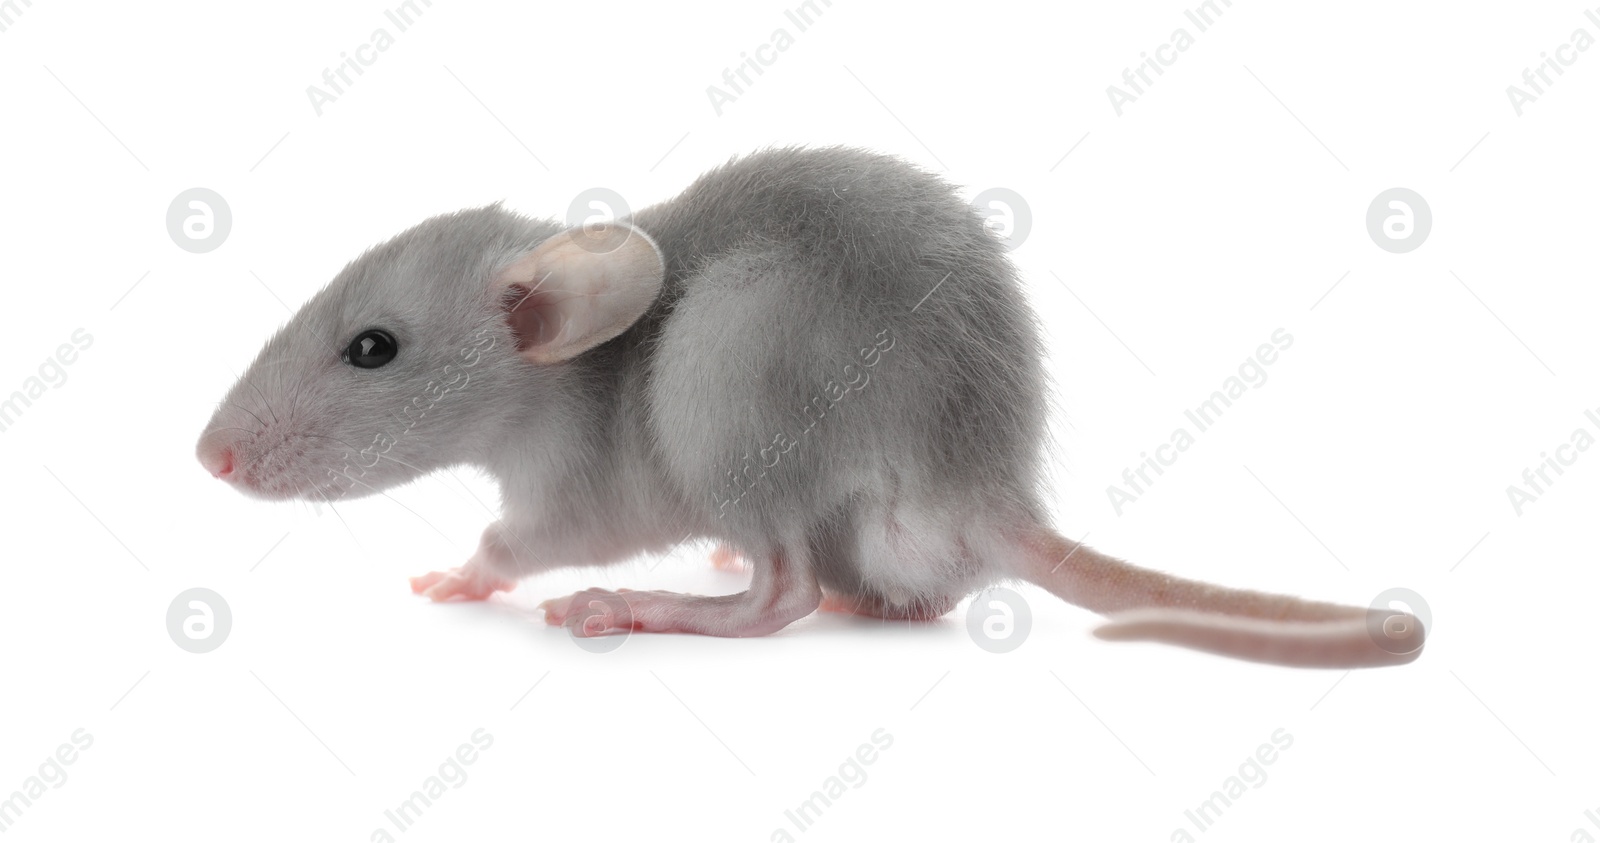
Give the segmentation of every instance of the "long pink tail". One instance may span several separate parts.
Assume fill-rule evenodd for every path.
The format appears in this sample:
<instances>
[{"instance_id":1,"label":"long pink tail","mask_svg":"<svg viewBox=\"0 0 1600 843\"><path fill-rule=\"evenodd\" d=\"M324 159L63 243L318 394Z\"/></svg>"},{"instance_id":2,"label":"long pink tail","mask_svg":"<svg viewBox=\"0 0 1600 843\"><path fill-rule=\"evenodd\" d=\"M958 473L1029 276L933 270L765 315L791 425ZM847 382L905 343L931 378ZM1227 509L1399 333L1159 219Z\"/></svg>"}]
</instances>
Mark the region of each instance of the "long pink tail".
<instances>
[{"instance_id":1,"label":"long pink tail","mask_svg":"<svg viewBox=\"0 0 1600 843\"><path fill-rule=\"evenodd\" d=\"M1156 641L1247 660L1297 667L1336 668L1374 667L1409 663L1421 654L1426 631L1414 615L1387 609L1367 609L1224 587L1188 580L1131 565L1065 538L1048 529L1036 529L1022 539L1026 560L1018 575L1069 602L1107 616L1111 622L1095 631L1101 639Z\"/></svg>"}]
</instances>

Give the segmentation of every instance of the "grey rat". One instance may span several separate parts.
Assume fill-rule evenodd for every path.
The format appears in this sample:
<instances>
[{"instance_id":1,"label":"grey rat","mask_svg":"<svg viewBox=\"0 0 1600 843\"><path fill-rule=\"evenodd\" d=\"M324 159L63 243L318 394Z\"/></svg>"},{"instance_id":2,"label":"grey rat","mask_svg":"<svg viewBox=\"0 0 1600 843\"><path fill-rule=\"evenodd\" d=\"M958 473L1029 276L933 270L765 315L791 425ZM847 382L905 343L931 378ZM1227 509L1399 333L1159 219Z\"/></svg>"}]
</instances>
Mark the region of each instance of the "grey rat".
<instances>
[{"instance_id":1,"label":"grey rat","mask_svg":"<svg viewBox=\"0 0 1600 843\"><path fill-rule=\"evenodd\" d=\"M617 221L568 229L493 205L429 218L352 261L269 341L220 406L197 444L205 468L253 496L333 501L377 492L451 465L477 465L500 483L504 511L465 566L413 579L413 589L434 599L482 599L524 577L557 567L611 564L693 538L713 538L753 563L750 590L725 597L592 589L542 604L548 621L585 636L628 630L750 636L771 633L823 606L887 618L933 618L996 581L1025 580L1111 618L1101 638L1157 640L1241 658L1300 666L1351 667L1406 663L1419 654L1424 632L1414 617L1206 585L1129 565L1059 536L1041 505L1047 390L1040 330L1002 245L951 185L896 158L848 148L786 149L743 156L702 176L678 196Z\"/></svg>"}]
</instances>

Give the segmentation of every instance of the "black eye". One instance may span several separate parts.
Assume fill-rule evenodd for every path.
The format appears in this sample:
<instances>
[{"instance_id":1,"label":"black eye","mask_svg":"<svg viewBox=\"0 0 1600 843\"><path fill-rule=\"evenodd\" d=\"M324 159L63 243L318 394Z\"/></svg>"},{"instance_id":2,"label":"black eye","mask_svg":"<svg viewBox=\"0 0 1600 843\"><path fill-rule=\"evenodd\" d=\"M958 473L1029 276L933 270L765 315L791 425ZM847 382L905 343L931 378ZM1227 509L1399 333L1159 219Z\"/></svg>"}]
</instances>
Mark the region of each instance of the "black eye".
<instances>
[{"instance_id":1,"label":"black eye","mask_svg":"<svg viewBox=\"0 0 1600 843\"><path fill-rule=\"evenodd\" d=\"M394 337L386 331L374 328L363 331L354 338L342 354L342 360L346 363L359 368L372 369L380 367L392 361L398 353L398 344Z\"/></svg>"}]
</instances>

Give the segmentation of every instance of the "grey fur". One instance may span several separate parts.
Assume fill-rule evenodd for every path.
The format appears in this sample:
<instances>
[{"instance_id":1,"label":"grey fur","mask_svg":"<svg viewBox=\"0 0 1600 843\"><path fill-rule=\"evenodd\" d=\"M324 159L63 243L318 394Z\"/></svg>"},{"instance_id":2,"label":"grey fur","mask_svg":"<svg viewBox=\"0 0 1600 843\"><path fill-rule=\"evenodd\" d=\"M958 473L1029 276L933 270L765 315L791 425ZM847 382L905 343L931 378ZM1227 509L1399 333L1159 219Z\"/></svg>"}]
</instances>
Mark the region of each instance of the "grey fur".
<instances>
[{"instance_id":1,"label":"grey fur","mask_svg":"<svg viewBox=\"0 0 1600 843\"><path fill-rule=\"evenodd\" d=\"M1039 495L1046 408L1041 336L1002 246L949 183L894 158L849 148L767 150L709 171L677 197L637 212L630 222L655 240L665 264L665 285L647 311L622 334L563 363L535 366L517 355L494 278L562 229L554 221L526 219L495 205L429 219L354 260L270 341L218 410L201 441L201 453L227 445L258 496L321 499L364 495L455 463L479 466L499 480L505 509L467 568L505 581L559 566L609 564L692 537L717 538L754 562L756 579L749 594L669 606L653 628L741 635L769 632L816 608L820 588L859 610L890 617L938 616L963 596L998 579L1021 576L1101 612L1172 605L1261 618L1352 619L1357 610L1201 586L1143 571L1064 540L1044 525ZM344 365L337 354L359 330L375 326L393 331L402 349L394 364L370 371ZM1289 662L1272 634L1209 627L1208 649ZM1195 620L1140 625L1179 643ZM1342 633L1359 660L1370 659L1349 627Z\"/></svg>"},{"instance_id":2,"label":"grey fur","mask_svg":"<svg viewBox=\"0 0 1600 843\"><path fill-rule=\"evenodd\" d=\"M895 583L863 575L850 533L896 529L895 512L955 525L974 518L1033 515L1044 417L1040 338L1003 248L949 184L889 156L838 148L770 150L733 161L701 177L680 196L636 213L630 222L654 237L668 265L663 295L625 334L559 367L529 367L513 356L505 333L465 389L445 396L367 472L345 483L346 454L407 423L401 412L481 326L501 330L488 282L499 269L561 229L555 222L524 219L496 205L433 218L366 252L316 295L265 348L211 423L260 428L239 457L275 479L259 492L269 496L360 496L451 464L475 464L495 476L505 493L507 516L539 558L515 547L520 575L555 565L607 563L690 536L718 537L757 561L777 550L778 537L804 536L824 586L847 593L893 592L894 603L943 602L984 583L982 561L960 555L952 542L917 542L945 554ZM399 336L403 351L394 364L369 372L344 366L336 354L358 330L382 326ZM782 433L796 443L763 478L730 482L729 473L766 462L760 455ZM894 344L868 369L859 352L884 344L883 331ZM858 384L835 404L826 393L849 378ZM802 414L819 400L833 407L820 419Z\"/></svg>"}]
</instances>

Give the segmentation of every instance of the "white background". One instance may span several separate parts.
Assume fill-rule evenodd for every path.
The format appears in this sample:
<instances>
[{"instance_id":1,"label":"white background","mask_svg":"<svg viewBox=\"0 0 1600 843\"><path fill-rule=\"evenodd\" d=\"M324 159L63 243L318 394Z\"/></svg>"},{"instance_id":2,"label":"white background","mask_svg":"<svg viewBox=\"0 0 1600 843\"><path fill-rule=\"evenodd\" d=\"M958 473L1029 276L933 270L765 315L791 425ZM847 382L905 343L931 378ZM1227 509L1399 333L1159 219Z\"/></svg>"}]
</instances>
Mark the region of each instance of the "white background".
<instances>
[{"instance_id":1,"label":"white background","mask_svg":"<svg viewBox=\"0 0 1600 843\"><path fill-rule=\"evenodd\" d=\"M0 436L4 489L0 797L19 787L80 727L94 743L6 832L8 840L366 840L379 827L407 840L658 839L959 839L1252 840L1548 839L1597 834L1592 629L1600 452L1587 452L1519 515L1505 490L1581 427L1600 400L1596 384L1594 156L1600 48L1588 49L1518 117L1505 89L1580 28L1600 37L1580 4L1234 4L1202 34L1174 2L1062 6L832 4L802 33L778 3L502 4L438 0L403 34L372 4L73 3L17 2L0 40L1 396L19 388L80 327L94 344ZM1013 253L1051 342L1056 524L1111 554L1197 578L1363 605L1391 586L1422 594L1433 618L1428 651L1410 667L1356 672L1275 669L1150 645L1109 645L1088 635L1097 619L1031 588L1032 634L1016 652L994 656L969 640L961 609L937 623L901 627L823 615L759 641L635 635L611 654L590 654L541 621L536 602L589 585L736 592L743 580L708 568L705 545L605 570L547 574L488 604L430 605L409 593L404 577L464 561L496 505L494 488L468 468L323 512L247 500L206 475L193 459L193 442L226 388L288 312L364 248L432 214L501 199L525 213L560 217L580 190L606 186L642 208L734 154L788 143L853 144L903 155L976 192L1005 186L1027 199L1033 232ZM1295 344L1144 496L1117 515L1105 492L1281 327ZM215 589L232 607L233 631L217 651L198 656L175 647L164 626L168 603L192 586ZM1380 250L1364 226L1368 203L1396 185L1418 191L1433 209L1431 236L1407 255ZM181 251L165 229L168 203L196 185L226 197L234 228L215 252ZM403 836L384 819L479 727L495 741ZM785 818L881 728L894 742L804 833ZM1204 833L1185 819L1281 728L1294 742ZM1118 117L1105 90L1181 26L1196 42ZM318 116L305 90L382 26L395 42ZM795 42L718 116L705 90L782 26Z\"/></svg>"}]
</instances>

